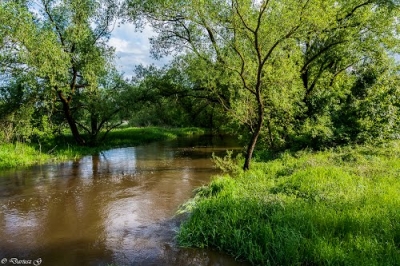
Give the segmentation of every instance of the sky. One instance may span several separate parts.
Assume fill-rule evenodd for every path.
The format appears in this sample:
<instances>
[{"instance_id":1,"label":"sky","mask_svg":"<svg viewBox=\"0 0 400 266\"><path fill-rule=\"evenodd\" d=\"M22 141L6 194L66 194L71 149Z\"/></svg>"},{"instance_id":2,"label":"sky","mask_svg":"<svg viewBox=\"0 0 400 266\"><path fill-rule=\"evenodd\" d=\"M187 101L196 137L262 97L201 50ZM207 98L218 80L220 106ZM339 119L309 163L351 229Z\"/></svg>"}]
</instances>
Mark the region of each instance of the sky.
<instances>
[{"instance_id":1,"label":"sky","mask_svg":"<svg viewBox=\"0 0 400 266\"><path fill-rule=\"evenodd\" d=\"M108 43L116 49L116 65L118 70L124 74L124 77L128 79L134 75L135 66L140 64L147 66L152 64L161 67L171 61L171 57L164 58L157 60L150 57L150 47L149 38L156 35L150 26L145 26L141 32L135 30L135 25L127 23L119 26L116 26L112 32L111 37ZM397 61L400 61L400 54L396 54L395 57Z\"/></svg>"},{"instance_id":2,"label":"sky","mask_svg":"<svg viewBox=\"0 0 400 266\"><path fill-rule=\"evenodd\" d=\"M109 45L115 47L116 59L115 59L118 70L124 73L124 77L128 78L132 76L136 65L142 64L146 66L153 64L161 67L170 61L170 58L164 58L157 60L150 57L150 47L149 38L156 35L155 34L150 26L145 26L141 32L135 30L135 25L127 23L115 27L111 34Z\"/></svg>"},{"instance_id":3,"label":"sky","mask_svg":"<svg viewBox=\"0 0 400 266\"><path fill-rule=\"evenodd\" d=\"M171 57L164 58L157 60L152 59L150 55L150 47L149 38L156 34L150 26L146 26L140 31L136 31L135 26L131 23L127 22L123 24L119 23L121 21L116 21L115 27L113 29L108 44L114 47L116 56L115 61L118 70L124 74L124 77L129 78L134 75L135 66L141 64L147 66L151 64L161 67L166 64L171 60ZM33 4L29 6L30 11L39 16L41 16L40 10L43 8L38 2L32 1Z\"/></svg>"}]
</instances>

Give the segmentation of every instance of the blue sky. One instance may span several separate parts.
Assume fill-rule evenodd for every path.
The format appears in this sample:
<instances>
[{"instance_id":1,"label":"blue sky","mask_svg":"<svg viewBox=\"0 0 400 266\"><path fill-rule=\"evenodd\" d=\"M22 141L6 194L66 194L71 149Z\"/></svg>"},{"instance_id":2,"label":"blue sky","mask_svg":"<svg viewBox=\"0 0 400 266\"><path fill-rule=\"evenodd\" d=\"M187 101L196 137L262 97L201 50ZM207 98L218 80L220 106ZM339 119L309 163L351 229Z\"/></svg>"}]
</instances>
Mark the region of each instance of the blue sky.
<instances>
[{"instance_id":1,"label":"blue sky","mask_svg":"<svg viewBox=\"0 0 400 266\"><path fill-rule=\"evenodd\" d=\"M109 44L115 48L116 56L116 65L119 70L124 73L124 77L131 77L134 73L135 66L140 64L147 65L154 64L158 66L162 66L169 62L170 58L163 58L159 60L152 59L150 55L150 47L149 38L155 35L150 26L145 26L142 31L136 31L134 25L127 23L114 28L112 32Z\"/></svg>"}]
</instances>

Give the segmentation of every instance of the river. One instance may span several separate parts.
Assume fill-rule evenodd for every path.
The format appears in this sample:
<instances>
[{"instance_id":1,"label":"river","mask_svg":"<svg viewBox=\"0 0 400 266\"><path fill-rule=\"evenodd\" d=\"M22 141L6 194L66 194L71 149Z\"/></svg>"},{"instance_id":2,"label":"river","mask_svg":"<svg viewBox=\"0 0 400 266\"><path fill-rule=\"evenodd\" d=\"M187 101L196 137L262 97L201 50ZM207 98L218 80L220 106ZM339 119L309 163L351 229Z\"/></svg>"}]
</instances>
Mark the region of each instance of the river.
<instances>
[{"instance_id":1,"label":"river","mask_svg":"<svg viewBox=\"0 0 400 266\"><path fill-rule=\"evenodd\" d=\"M224 139L206 136L154 143L142 146L108 150L96 155L84 157L78 160L55 164L37 166L25 169L0 172L0 263L12 266L17 259L20 263L47 265L222 265L230 266L243 265L228 256L209 250L179 248L174 238L181 222L181 218L175 216L178 207L193 195L193 190L209 182L211 176L217 173L210 159L212 152L220 153L227 149L234 149L235 142L228 138Z\"/></svg>"}]
</instances>

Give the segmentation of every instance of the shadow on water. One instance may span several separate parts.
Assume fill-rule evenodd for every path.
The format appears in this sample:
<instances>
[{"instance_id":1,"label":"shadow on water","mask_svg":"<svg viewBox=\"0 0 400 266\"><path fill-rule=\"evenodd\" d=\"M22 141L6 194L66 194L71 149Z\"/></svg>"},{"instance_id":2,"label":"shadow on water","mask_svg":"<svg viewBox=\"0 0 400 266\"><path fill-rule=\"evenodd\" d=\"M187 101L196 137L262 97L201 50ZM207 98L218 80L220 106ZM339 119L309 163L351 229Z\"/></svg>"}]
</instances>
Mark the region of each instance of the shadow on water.
<instances>
[{"instance_id":1,"label":"shadow on water","mask_svg":"<svg viewBox=\"0 0 400 266\"><path fill-rule=\"evenodd\" d=\"M195 138L156 143L144 146L109 150L96 155L84 157L78 160L57 164L33 167L23 170L0 172L0 258L34 259L41 258L44 265L221 265L244 265L229 257L212 251L195 249L183 249L178 247L174 238L182 218L174 217L177 207L191 197L193 189L209 182L211 176L219 172L213 167L210 159L212 152L223 154L226 149L236 149L234 140L205 137Z\"/></svg>"}]
</instances>

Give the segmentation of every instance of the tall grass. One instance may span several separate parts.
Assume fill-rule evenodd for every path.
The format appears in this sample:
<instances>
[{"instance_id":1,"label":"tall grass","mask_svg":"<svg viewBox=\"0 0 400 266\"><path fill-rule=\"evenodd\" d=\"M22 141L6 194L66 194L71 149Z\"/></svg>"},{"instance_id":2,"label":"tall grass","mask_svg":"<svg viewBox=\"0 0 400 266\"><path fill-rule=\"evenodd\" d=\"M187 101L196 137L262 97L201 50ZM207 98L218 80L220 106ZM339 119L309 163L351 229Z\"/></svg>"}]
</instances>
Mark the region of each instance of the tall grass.
<instances>
[{"instance_id":1,"label":"tall grass","mask_svg":"<svg viewBox=\"0 0 400 266\"><path fill-rule=\"evenodd\" d=\"M238 173L234 179L226 175L215 179L211 184L198 190L190 217L182 226L177 238L182 246L211 247L231 254L237 258L250 261L253 265L400 265L400 142L393 142L381 147L350 147L315 153L304 151L293 154L285 153L275 160L255 163L251 171Z\"/></svg>"},{"instance_id":2,"label":"tall grass","mask_svg":"<svg viewBox=\"0 0 400 266\"><path fill-rule=\"evenodd\" d=\"M37 164L45 162L51 158L49 155L41 153L40 151L29 145L25 143L16 143L12 144L4 144L0 145L0 169L28 166L33 164Z\"/></svg>"},{"instance_id":3,"label":"tall grass","mask_svg":"<svg viewBox=\"0 0 400 266\"><path fill-rule=\"evenodd\" d=\"M165 128L157 127L135 128L131 127L114 130L110 132L104 142L95 147L84 147L76 145L71 135L60 136L49 140L45 143L34 143L30 144L26 143L0 144L0 169L30 166L31 165L45 163L51 161L59 161L78 158L85 155L94 154L106 149L120 147L135 146L151 142L163 140L173 139L178 137L194 135L204 134L204 130L197 128Z\"/></svg>"}]
</instances>

